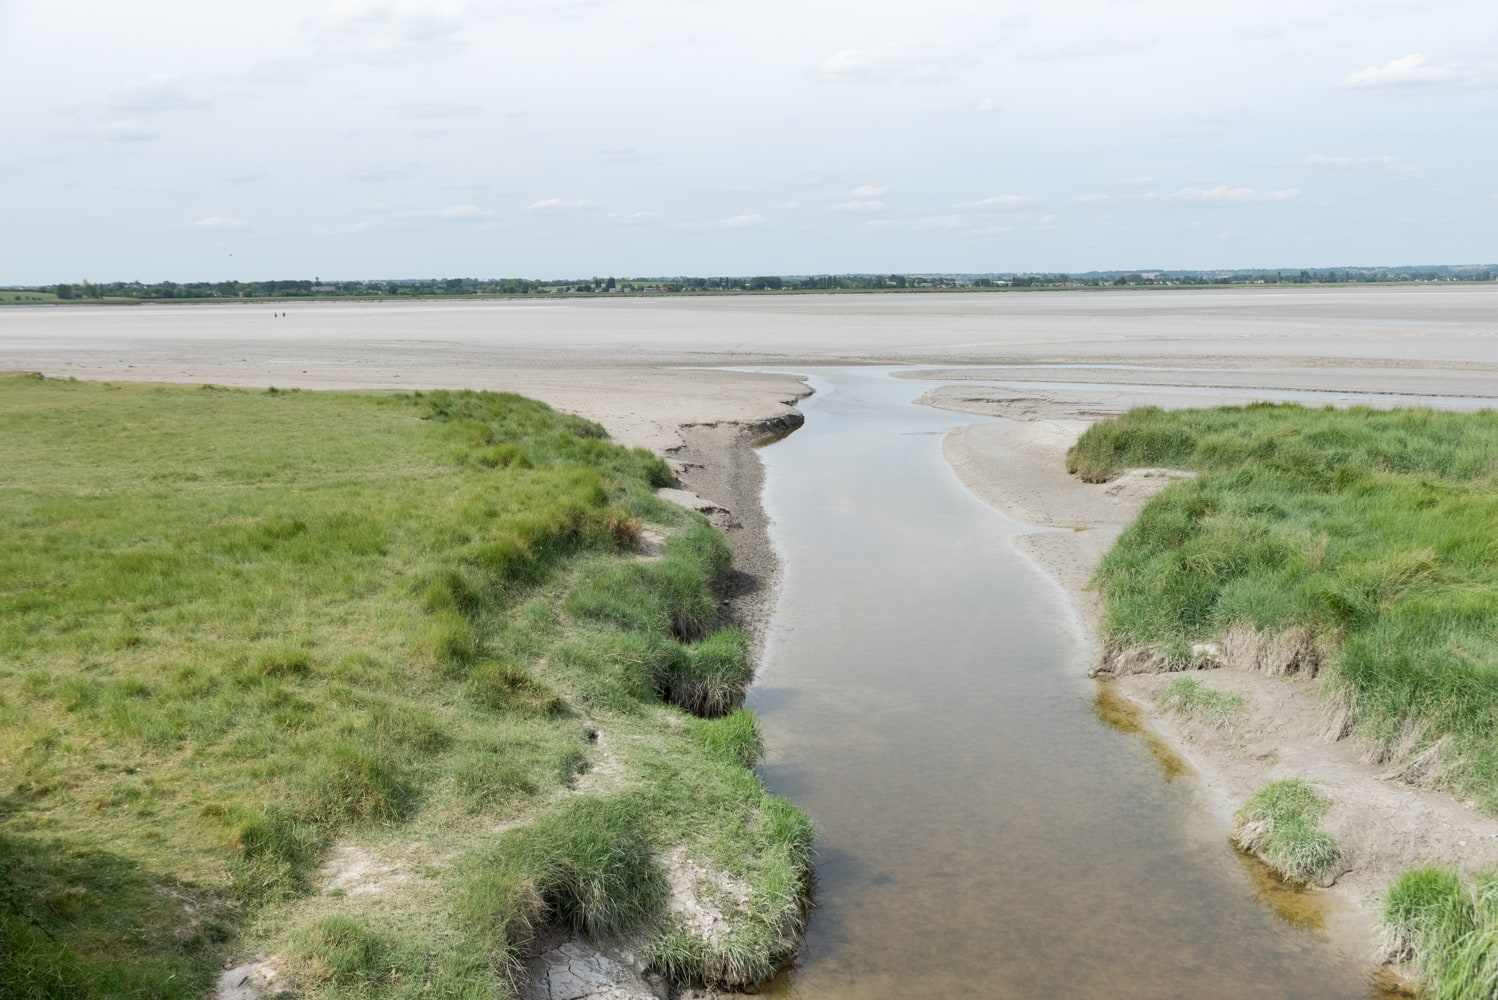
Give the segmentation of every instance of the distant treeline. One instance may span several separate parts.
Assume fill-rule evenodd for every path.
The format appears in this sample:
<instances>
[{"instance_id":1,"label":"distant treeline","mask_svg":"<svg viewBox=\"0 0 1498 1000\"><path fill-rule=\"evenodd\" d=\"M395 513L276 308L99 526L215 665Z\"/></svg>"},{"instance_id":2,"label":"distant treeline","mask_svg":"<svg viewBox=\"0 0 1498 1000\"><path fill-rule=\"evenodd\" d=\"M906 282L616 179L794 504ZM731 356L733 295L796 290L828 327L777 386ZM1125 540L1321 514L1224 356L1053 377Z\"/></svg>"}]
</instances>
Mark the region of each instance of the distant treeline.
<instances>
[{"instance_id":1,"label":"distant treeline","mask_svg":"<svg viewBox=\"0 0 1498 1000\"><path fill-rule=\"evenodd\" d=\"M191 299L237 299L437 297L470 296L575 295L914 290L1166 286L1193 286L1493 281L1498 277L1498 265L1470 266L1439 265L1412 267L1359 267L1282 270L1252 269L1211 271L1187 270L1094 271L1080 274L1009 272L958 274L866 274L714 277L586 278L543 280L517 278L467 278L323 281L319 278L269 281L61 283L0 291L0 301L52 301L153 301Z\"/></svg>"}]
</instances>

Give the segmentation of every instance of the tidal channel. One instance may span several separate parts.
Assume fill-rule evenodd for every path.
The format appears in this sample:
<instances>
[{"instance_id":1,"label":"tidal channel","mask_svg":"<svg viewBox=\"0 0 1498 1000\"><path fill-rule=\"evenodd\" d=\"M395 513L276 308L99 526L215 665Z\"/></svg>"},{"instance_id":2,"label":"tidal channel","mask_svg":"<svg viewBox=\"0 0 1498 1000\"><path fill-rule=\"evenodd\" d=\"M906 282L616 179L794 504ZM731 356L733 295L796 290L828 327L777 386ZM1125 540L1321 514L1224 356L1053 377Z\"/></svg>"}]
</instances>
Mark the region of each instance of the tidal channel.
<instances>
[{"instance_id":1,"label":"tidal channel","mask_svg":"<svg viewBox=\"0 0 1498 1000\"><path fill-rule=\"evenodd\" d=\"M1343 953L1321 932L1316 904L1272 908L1253 870L1230 847L1222 830L1192 805L1191 778L1164 764L1141 737L1107 721L1073 611L1061 590L1009 543L1026 530L969 493L943 459L939 445L947 430L985 419L914 405L929 383L890 378L887 369L812 369L803 429L761 451L766 470L765 501L785 570L759 681L751 695L772 752L762 771L770 786L808 809L821 826L814 910L802 955L768 990L771 995L816 1000L857 997L1362 998L1377 996L1367 956Z\"/></svg>"}]
</instances>

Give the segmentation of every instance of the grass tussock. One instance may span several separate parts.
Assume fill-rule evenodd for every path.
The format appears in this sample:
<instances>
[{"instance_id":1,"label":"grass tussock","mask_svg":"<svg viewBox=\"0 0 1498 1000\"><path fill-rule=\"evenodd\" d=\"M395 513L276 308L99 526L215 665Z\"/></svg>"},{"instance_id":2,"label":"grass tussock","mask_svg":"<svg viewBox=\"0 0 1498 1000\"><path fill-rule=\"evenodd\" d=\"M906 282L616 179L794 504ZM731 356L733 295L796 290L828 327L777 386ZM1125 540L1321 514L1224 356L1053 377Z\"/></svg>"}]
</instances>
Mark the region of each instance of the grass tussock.
<instances>
[{"instance_id":1,"label":"grass tussock","mask_svg":"<svg viewBox=\"0 0 1498 1000\"><path fill-rule=\"evenodd\" d=\"M1343 855L1335 840L1316 826L1331 803L1304 780L1291 779L1273 782L1257 791L1234 816L1232 840L1241 850L1257 855L1288 883L1294 885L1329 884L1342 870Z\"/></svg>"},{"instance_id":2,"label":"grass tussock","mask_svg":"<svg viewBox=\"0 0 1498 1000\"><path fill-rule=\"evenodd\" d=\"M636 928L657 909L665 893L665 880L656 861L649 825L638 804L622 798L606 799L579 796L527 827L510 832L492 849L470 858L464 868L464 891L457 904L460 924L481 938L505 942L511 962L522 954L538 927L559 924L587 934L604 935Z\"/></svg>"},{"instance_id":3,"label":"grass tussock","mask_svg":"<svg viewBox=\"0 0 1498 1000\"><path fill-rule=\"evenodd\" d=\"M735 712L751 667L742 635L722 629L712 588L727 574L726 546L704 521L652 495L673 477L658 457L613 446L597 426L516 396L462 392L379 396L94 384L0 375L0 525L0 971L5 997L204 996L227 954L281 954L298 995L317 997L501 996L536 927L553 923L591 933L665 934L661 858L681 845L751 888L732 920L748 927L762 967L780 952L768 931L799 905L809 863L810 825L797 809L767 793L749 768L760 749L752 717ZM397 879L400 892L330 890L322 866L352 843L371 856L363 877ZM619 745L629 794L571 792L596 755L595 728ZM668 538L664 559L646 564L631 557L645 523ZM722 719L686 716L670 699ZM402 860L415 843L434 861Z\"/></svg>"},{"instance_id":4,"label":"grass tussock","mask_svg":"<svg viewBox=\"0 0 1498 1000\"><path fill-rule=\"evenodd\" d=\"M747 710L740 709L719 718L694 720L692 724L693 736L717 757L748 767L755 767L764 757L765 747L755 716Z\"/></svg>"},{"instance_id":5,"label":"grass tussock","mask_svg":"<svg viewBox=\"0 0 1498 1000\"><path fill-rule=\"evenodd\" d=\"M1246 702L1242 695L1217 691L1190 677L1174 678L1159 695L1159 706L1168 711L1205 721L1217 726L1229 725L1242 711Z\"/></svg>"},{"instance_id":6,"label":"grass tussock","mask_svg":"<svg viewBox=\"0 0 1498 1000\"><path fill-rule=\"evenodd\" d=\"M1406 963L1427 993L1438 1000L1489 1000L1498 995L1498 874L1488 872L1466 881L1452 870L1431 866L1408 871L1387 891L1382 908L1383 948L1389 960Z\"/></svg>"},{"instance_id":7,"label":"grass tussock","mask_svg":"<svg viewBox=\"0 0 1498 1000\"><path fill-rule=\"evenodd\" d=\"M1498 412L1448 413L1427 410L1307 409L1292 405L1259 405L1185 411L1138 410L1090 428L1068 455L1068 467L1086 479L1105 479L1124 467L1165 465L1196 470L1200 475L1173 485L1150 502L1101 565L1097 580L1106 605L1105 642L1113 653L1147 647L1163 667L1189 665L1193 649L1210 642L1265 673L1321 673L1346 710L1347 726L1371 745L1376 759L1393 767L1435 749L1440 761L1420 764L1427 777L1473 796L1489 811L1498 809L1498 738L1492 720L1498 705L1498 631L1498 533Z\"/></svg>"}]
</instances>

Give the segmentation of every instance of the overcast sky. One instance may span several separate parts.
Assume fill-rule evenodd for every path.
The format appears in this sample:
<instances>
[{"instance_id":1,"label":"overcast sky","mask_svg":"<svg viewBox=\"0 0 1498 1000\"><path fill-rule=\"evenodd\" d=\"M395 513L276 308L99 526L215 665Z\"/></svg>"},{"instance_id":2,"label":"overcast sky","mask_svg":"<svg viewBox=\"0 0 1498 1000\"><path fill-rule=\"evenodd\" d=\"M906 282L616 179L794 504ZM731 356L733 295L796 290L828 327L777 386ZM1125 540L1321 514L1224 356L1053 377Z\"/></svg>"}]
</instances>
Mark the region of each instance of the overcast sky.
<instances>
[{"instance_id":1,"label":"overcast sky","mask_svg":"<svg viewBox=\"0 0 1498 1000\"><path fill-rule=\"evenodd\" d=\"M111 280L809 273L1310 266L1498 262L1498 4L1491 0L1264 0L1243 4L1141 0L1017 4L968 0L725 3L720 0L0 0L0 92L7 96L0 138L0 284Z\"/></svg>"}]
</instances>

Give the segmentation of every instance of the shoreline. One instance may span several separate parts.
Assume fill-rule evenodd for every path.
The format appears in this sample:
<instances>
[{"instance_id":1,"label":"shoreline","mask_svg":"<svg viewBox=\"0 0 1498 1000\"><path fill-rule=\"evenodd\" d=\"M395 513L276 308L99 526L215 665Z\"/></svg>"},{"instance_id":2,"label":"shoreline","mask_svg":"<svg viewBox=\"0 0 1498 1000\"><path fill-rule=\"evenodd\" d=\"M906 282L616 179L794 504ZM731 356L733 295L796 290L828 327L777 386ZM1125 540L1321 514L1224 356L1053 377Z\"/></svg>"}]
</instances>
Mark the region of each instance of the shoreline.
<instances>
[{"instance_id":1,"label":"shoreline","mask_svg":"<svg viewBox=\"0 0 1498 1000\"><path fill-rule=\"evenodd\" d=\"M1349 868L1329 887L1286 892L1323 910L1322 936L1341 953L1366 960L1379 980L1398 973L1377 950L1377 919L1383 893L1400 872L1423 863L1449 864L1467 873L1498 863L1498 821L1448 794L1417 787L1366 763L1354 738L1327 739L1328 717L1318 681L1265 675L1231 666L1192 672L1207 687L1244 697L1248 711L1230 723L1219 726L1167 713L1159 705L1160 692L1178 674L1138 673L1098 680L1100 699L1119 698L1136 713L1143 735L1179 758L1195 774L1194 791L1206 815L1226 839L1234 813L1256 790L1271 781L1298 776L1322 787L1335 803L1322 824L1348 854ZM1098 563L1146 501L1183 474L1162 470L1132 470L1106 484L1086 484L1065 472L1064 453L1091 420L1051 418L959 427L943 440L943 453L964 484L985 502L1037 530L1014 537L1016 548L1043 567L1067 593L1096 666L1100 657L1101 601L1087 585ZM1293 901L1282 892L1260 891L1261 899L1278 911Z\"/></svg>"},{"instance_id":2,"label":"shoreline","mask_svg":"<svg viewBox=\"0 0 1498 1000\"><path fill-rule=\"evenodd\" d=\"M764 467L756 452L758 443L768 437L793 433L805 420L795 409L776 416L745 422L687 425L681 428L682 444L667 450L664 457L677 469L682 488L673 498L700 512L725 536L734 555L731 575L721 599L725 618L751 635L757 664L762 656L766 633L778 599L782 567L769 533L770 521L762 502ZM796 399L812 394L809 387Z\"/></svg>"},{"instance_id":3,"label":"shoreline","mask_svg":"<svg viewBox=\"0 0 1498 1000\"><path fill-rule=\"evenodd\" d=\"M1377 920L1383 892L1402 871L1423 863L1446 863L1467 873L1498 863L1498 822L1448 794L1412 786L1364 762L1355 739L1326 740L1327 716L1316 680L1268 676L1225 666L1192 674L1214 689L1243 696L1250 710L1232 726L1216 726L1167 713L1158 706L1160 691L1178 674L1143 673L1097 679L1099 703L1128 718L1110 724L1138 730L1169 771L1176 768L1193 777L1193 793L1210 828L1227 840L1235 811L1264 783L1299 776L1321 786L1335 801L1322 826L1345 848L1351 863L1332 886L1299 890L1282 885L1266 869L1253 875L1260 900L1285 919L1308 927L1335 951L1368 966L1370 982L1390 996L1405 995L1405 977L1377 948ZM1063 592L1093 666L1100 660L1102 604L1089 584L1096 566L1149 499L1187 473L1162 469L1132 469L1107 484L1086 484L1065 472L1065 451L1094 420L1106 415L1091 407L1054 402L1043 410L1004 414L1004 423L965 425L942 439L942 455L966 487L986 503L1035 530L1012 537L1016 549L1046 572ZM791 404L812 392L804 388L779 416L677 426L678 445L663 450L678 472L685 504L701 511L729 538L741 579L725 601L726 614L750 633L759 652L778 591L780 568L762 502L763 468L753 446L766 432L794 430L802 420ZM990 405L966 406L938 390L920 402L956 411L996 415ZM740 994L702 991L681 993L684 998L730 997Z\"/></svg>"}]
</instances>

